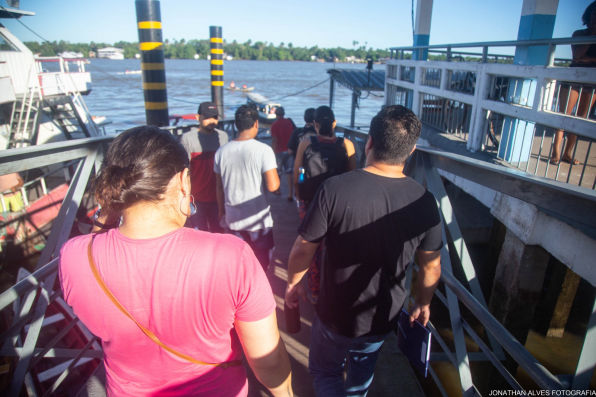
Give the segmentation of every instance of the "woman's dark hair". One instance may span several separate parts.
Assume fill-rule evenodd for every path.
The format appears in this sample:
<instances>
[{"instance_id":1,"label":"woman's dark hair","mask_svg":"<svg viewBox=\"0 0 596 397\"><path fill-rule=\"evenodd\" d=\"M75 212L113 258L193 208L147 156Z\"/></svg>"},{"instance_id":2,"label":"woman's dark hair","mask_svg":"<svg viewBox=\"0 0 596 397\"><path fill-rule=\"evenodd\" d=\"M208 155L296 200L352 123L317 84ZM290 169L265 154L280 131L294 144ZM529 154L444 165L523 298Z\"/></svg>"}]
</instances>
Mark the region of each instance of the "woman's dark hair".
<instances>
[{"instance_id":1,"label":"woman's dark hair","mask_svg":"<svg viewBox=\"0 0 596 397\"><path fill-rule=\"evenodd\" d=\"M585 10L582 16L582 24L588 26L591 18L591 14L596 10L596 1L595 1L588 5L588 6Z\"/></svg>"},{"instance_id":2,"label":"woman's dark hair","mask_svg":"<svg viewBox=\"0 0 596 397\"><path fill-rule=\"evenodd\" d=\"M313 108L307 108L304 113L304 121L307 123L312 123L314 120L315 109Z\"/></svg>"},{"instance_id":3,"label":"woman's dark hair","mask_svg":"<svg viewBox=\"0 0 596 397\"><path fill-rule=\"evenodd\" d=\"M374 159L381 162L389 164L404 164L415 144L421 132L421 123L412 111L400 105L385 106L372 120L370 125L369 134L372 143Z\"/></svg>"},{"instance_id":4,"label":"woman's dark hair","mask_svg":"<svg viewBox=\"0 0 596 397\"><path fill-rule=\"evenodd\" d=\"M320 106L315 110L314 121L319 124L319 129L318 134L325 136L333 136L333 122L335 121L335 117L332 109L328 106Z\"/></svg>"},{"instance_id":5,"label":"woman's dark hair","mask_svg":"<svg viewBox=\"0 0 596 397\"><path fill-rule=\"evenodd\" d=\"M95 197L101 207L110 213L118 213L136 203L142 201L155 201L161 199L167 188L168 183L175 174L189 167L188 156L183 146L169 133L154 126L140 126L125 131L116 137L110 145L102 163L102 167L95 181Z\"/></svg>"}]
</instances>

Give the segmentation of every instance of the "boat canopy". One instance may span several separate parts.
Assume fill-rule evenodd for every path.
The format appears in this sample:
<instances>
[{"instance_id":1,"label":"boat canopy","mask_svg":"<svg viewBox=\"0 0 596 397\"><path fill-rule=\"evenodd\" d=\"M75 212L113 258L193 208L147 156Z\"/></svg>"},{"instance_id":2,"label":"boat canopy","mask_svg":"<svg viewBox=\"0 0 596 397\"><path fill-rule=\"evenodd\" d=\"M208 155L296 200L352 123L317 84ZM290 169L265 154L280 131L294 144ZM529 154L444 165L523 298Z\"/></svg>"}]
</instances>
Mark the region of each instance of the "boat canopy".
<instances>
[{"instance_id":1,"label":"boat canopy","mask_svg":"<svg viewBox=\"0 0 596 397\"><path fill-rule=\"evenodd\" d=\"M17 19L23 16L32 16L36 14L34 12L26 11L14 8L0 7L0 18L6 19L11 18Z\"/></svg>"},{"instance_id":2,"label":"boat canopy","mask_svg":"<svg viewBox=\"0 0 596 397\"><path fill-rule=\"evenodd\" d=\"M331 77L331 79L335 81L349 89L358 93L362 91L384 91L385 87L385 70L370 70L372 71L365 70L343 69L328 69L327 72Z\"/></svg>"},{"instance_id":3,"label":"boat canopy","mask_svg":"<svg viewBox=\"0 0 596 397\"><path fill-rule=\"evenodd\" d=\"M352 98L350 124L351 129L355 127L355 111L358 106L358 102L363 91L384 91L385 87L385 71L381 70L373 70L369 69L365 70L343 69L328 69L327 72L330 76L330 105L332 108L334 93L334 84L337 82L352 91Z\"/></svg>"},{"instance_id":4,"label":"boat canopy","mask_svg":"<svg viewBox=\"0 0 596 397\"><path fill-rule=\"evenodd\" d=\"M257 93L248 93L247 97L249 101L257 104L266 105L277 106L281 106L280 104L272 101L266 97L261 94Z\"/></svg>"}]
</instances>

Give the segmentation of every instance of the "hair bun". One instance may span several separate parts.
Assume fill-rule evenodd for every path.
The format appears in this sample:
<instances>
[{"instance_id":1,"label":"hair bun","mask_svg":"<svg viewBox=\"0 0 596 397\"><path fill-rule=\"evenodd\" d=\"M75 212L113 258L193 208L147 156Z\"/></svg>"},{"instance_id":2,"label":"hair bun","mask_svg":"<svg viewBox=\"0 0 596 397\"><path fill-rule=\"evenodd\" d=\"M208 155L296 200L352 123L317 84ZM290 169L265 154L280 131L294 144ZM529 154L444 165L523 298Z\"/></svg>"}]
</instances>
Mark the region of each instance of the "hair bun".
<instances>
[{"instance_id":1,"label":"hair bun","mask_svg":"<svg viewBox=\"0 0 596 397\"><path fill-rule=\"evenodd\" d=\"M111 181L116 185L121 187L125 187L129 186L134 180L134 166L130 165L124 167L117 165L109 165L103 170L106 174L107 179Z\"/></svg>"}]
</instances>

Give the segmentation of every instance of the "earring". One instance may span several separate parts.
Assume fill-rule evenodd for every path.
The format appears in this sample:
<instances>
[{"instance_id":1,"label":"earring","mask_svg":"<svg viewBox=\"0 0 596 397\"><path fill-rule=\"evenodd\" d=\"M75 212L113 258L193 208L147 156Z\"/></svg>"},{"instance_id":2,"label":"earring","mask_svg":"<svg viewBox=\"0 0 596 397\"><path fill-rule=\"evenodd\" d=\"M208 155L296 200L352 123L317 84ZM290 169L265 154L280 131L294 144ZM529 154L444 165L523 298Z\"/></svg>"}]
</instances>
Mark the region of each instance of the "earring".
<instances>
[{"instance_id":1,"label":"earring","mask_svg":"<svg viewBox=\"0 0 596 397\"><path fill-rule=\"evenodd\" d=\"M189 217L195 215L197 211L197 206L196 208L195 200L193 195L189 194L190 199L189 208L189 213L185 212L183 209L183 204L184 198L187 196L183 196L180 201L179 208L180 211L184 216Z\"/></svg>"},{"instance_id":2,"label":"earring","mask_svg":"<svg viewBox=\"0 0 596 397\"><path fill-rule=\"evenodd\" d=\"M189 204L190 210L190 215L192 216L196 214L197 212L197 205L196 207L194 196L190 195L191 201Z\"/></svg>"},{"instance_id":3,"label":"earring","mask_svg":"<svg viewBox=\"0 0 596 397\"><path fill-rule=\"evenodd\" d=\"M116 222L109 224L100 222L99 219L101 216L101 208L100 206L94 214L92 220L94 225L102 229L108 229L118 227L120 224L120 219Z\"/></svg>"}]
</instances>

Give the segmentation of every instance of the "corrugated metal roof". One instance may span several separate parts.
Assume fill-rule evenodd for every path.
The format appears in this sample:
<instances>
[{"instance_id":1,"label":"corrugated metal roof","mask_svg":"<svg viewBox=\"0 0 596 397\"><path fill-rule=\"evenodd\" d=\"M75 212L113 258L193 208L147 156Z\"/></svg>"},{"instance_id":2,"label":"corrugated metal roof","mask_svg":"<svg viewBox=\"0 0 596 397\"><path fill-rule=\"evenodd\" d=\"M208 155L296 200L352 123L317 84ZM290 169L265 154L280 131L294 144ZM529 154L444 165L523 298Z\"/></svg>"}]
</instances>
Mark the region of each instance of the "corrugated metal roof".
<instances>
[{"instance_id":1,"label":"corrugated metal roof","mask_svg":"<svg viewBox=\"0 0 596 397\"><path fill-rule=\"evenodd\" d=\"M328 69L327 72L333 80L350 89L358 92L363 91L384 91L385 85L385 71L381 70L374 70L370 71L370 79L368 70L340 69Z\"/></svg>"},{"instance_id":2,"label":"corrugated metal roof","mask_svg":"<svg viewBox=\"0 0 596 397\"><path fill-rule=\"evenodd\" d=\"M6 19L10 18L14 18L18 19L22 16L32 16L36 14L33 12L21 10L20 9L4 7L0 6L0 18Z\"/></svg>"}]
</instances>

